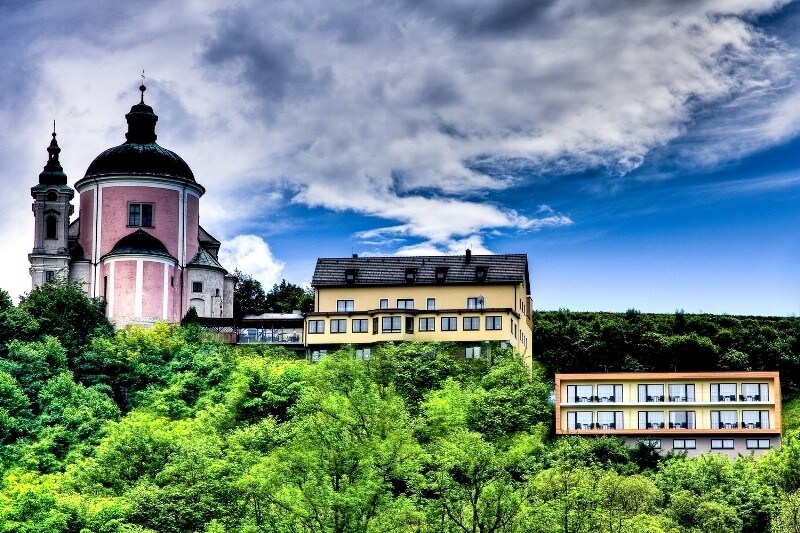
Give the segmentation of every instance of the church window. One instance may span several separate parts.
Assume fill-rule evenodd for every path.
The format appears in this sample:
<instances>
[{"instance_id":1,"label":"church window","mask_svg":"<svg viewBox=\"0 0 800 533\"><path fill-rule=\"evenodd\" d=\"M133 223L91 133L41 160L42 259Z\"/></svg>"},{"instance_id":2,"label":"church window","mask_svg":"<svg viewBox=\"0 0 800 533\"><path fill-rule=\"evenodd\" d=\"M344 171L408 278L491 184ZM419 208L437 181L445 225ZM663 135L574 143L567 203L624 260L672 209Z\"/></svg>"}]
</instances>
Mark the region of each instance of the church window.
<instances>
[{"instance_id":1,"label":"church window","mask_svg":"<svg viewBox=\"0 0 800 533\"><path fill-rule=\"evenodd\" d=\"M196 282L192 282L192 292L198 293L203 291L203 284L204 283L195 281Z\"/></svg>"},{"instance_id":2,"label":"church window","mask_svg":"<svg viewBox=\"0 0 800 533\"><path fill-rule=\"evenodd\" d=\"M56 201L57 199L57 193L54 191L49 191L46 196L46 200L49 201Z\"/></svg>"},{"instance_id":3,"label":"church window","mask_svg":"<svg viewBox=\"0 0 800 533\"><path fill-rule=\"evenodd\" d=\"M45 223L45 239L57 239L57 219L55 215L51 215L46 218Z\"/></svg>"},{"instance_id":4,"label":"church window","mask_svg":"<svg viewBox=\"0 0 800 533\"><path fill-rule=\"evenodd\" d=\"M153 204L137 203L130 203L128 206L128 226L141 227L153 227Z\"/></svg>"},{"instance_id":5,"label":"church window","mask_svg":"<svg viewBox=\"0 0 800 533\"><path fill-rule=\"evenodd\" d=\"M51 282L55 280L55 271L50 270L46 270L48 271L45 271L45 282Z\"/></svg>"}]
</instances>

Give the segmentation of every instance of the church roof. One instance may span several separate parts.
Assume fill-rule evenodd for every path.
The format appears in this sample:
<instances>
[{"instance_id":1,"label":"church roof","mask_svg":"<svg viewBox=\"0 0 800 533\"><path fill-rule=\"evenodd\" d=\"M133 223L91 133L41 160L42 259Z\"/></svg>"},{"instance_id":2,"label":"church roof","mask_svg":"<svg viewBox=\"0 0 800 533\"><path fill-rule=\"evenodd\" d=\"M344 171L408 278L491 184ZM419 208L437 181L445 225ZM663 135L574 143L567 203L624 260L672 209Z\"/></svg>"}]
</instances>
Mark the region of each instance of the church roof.
<instances>
[{"instance_id":1,"label":"church roof","mask_svg":"<svg viewBox=\"0 0 800 533\"><path fill-rule=\"evenodd\" d=\"M167 250L166 246L158 239L142 229L137 229L136 231L120 239L115 245L110 252L104 255L101 259L115 255L148 255L164 257L177 261Z\"/></svg>"},{"instance_id":2,"label":"church roof","mask_svg":"<svg viewBox=\"0 0 800 533\"><path fill-rule=\"evenodd\" d=\"M59 155L61 151L56 140L56 133L54 130L52 134L52 139L47 149L49 156L48 161L39 176L39 184L44 185L67 185L67 177L59 161Z\"/></svg>"},{"instance_id":3,"label":"church roof","mask_svg":"<svg viewBox=\"0 0 800 533\"><path fill-rule=\"evenodd\" d=\"M87 169L84 179L94 177L123 175L168 177L195 182L193 173L188 165L180 156L156 143L155 127L158 117L150 106L144 103L143 98L145 87L141 85L142 101L132 107L129 113L125 115L128 125L128 132L126 136L126 142L118 146L107 149L95 158Z\"/></svg>"},{"instance_id":4,"label":"church roof","mask_svg":"<svg viewBox=\"0 0 800 533\"><path fill-rule=\"evenodd\" d=\"M227 274L227 270L204 248L200 246L194 258L189 262L187 266L192 267L219 270Z\"/></svg>"}]
</instances>

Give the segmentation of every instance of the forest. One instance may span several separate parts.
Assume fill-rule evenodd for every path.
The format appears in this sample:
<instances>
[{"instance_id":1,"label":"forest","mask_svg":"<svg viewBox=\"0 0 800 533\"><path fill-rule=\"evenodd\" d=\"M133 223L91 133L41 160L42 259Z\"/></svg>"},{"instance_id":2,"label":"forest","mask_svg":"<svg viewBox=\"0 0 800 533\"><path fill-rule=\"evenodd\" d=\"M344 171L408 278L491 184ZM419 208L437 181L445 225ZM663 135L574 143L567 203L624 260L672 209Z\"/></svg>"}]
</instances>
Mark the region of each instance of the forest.
<instances>
[{"instance_id":1,"label":"forest","mask_svg":"<svg viewBox=\"0 0 800 533\"><path fill-rule=\"evenodd\" d=\"M535 365L532 373L512 351L494 350L491 360L465 360L448 344L387 344L374 349L368 361L356 360L350 346L312 363L278 347L229 346L191 325L113 330L102 314L101 303L86 299L78 286L54 282L35 289L15 307L6 293L0 293L0 470L0 532L148 533L153 532L362 532L651 532L800 531L800 432L786 431L782 447L754 460L750 455L733 460L709 454L691 460L682 455L661 455L646 446L630 449L614 438L553 437L552 373L556 371L688 368L696 363L696 350L705 350L714 368L766 368L773 360L790 376L784 387L794 391L797 320L680 315L537 313ZM648 351L658 348L666 363Z\"/></svg>"}]
</instances>

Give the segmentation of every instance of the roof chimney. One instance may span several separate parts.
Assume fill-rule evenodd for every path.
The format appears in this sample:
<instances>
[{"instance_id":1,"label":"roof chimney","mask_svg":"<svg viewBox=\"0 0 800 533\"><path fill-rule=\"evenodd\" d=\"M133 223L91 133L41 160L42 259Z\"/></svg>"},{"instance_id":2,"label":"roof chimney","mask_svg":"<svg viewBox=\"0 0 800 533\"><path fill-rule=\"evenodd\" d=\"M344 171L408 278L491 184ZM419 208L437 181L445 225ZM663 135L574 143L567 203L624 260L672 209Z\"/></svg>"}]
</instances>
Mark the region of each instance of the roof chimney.
<instances>
[{"instance_id":1,"label":"roof chimney","mask_svg":"<svg viewBox=\"0 0 800 533\"><path fill-rule=\"evenodd\" d=\"M469 264L471 260L471 250L469 249L466 250L465 260L466 264Z\"/></svg>"}]
</instances>

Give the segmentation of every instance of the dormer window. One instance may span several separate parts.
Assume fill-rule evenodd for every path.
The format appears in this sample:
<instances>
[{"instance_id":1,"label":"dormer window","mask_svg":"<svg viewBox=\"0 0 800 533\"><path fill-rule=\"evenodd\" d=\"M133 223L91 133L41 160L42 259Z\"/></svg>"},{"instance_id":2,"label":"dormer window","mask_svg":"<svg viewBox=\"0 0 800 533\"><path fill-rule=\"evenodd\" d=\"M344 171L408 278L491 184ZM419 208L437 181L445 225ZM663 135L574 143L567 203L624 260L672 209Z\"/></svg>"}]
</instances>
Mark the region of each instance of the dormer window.
<instances>
[{"instance_id":1,"label":"dormer window","mask_svg":"<svg viewBox=\"0 0 800 533\"><path fill-rule=\"evenodd\" d=\"M56 201L57 199L57 193L54 191L48 191L46 197L46 201Z\"/></svg>"},{"instance_id":2,"label":"dormer window","mask_svg":"<svg viewBox=\"0 0 800 533\"><path fill-rule=\"evenodd\" d=\"M412 283L415 281L416 277L417 269L413 268L407 268L405 271L405 281L408 283Z\"/></svg>"},{"instance_id":3,"label":"dormer window","mask_svg":"<svg viewBox=\"0 0 800 533\"><path fill-rule=\"evenodd\" d=\"M445 281L447 276L447 271L448 271L447 267L438 267L437 269L436 267L435 278L436 282L441 283Z\"/></svg>"},{"instance_id":4,"label":"dormer window","mask_svg":"<svg viewBox=\"0 0 800 533\"><path fill-rule=\"evenodd\" d=\"M357 271L354 269L349 269L345 271L345 283L349 284L353 284L354 283L356 279L356 275Z\"/></svg>"},{"instance_id":5,"label":"dormer window","mask_svg":"<svg viewBox=\"0 0 800 533\"><path fill-rule=\"evenodd\" d=\"M475 273L475 280L479 282L483 282L486 281L488 268L486 267L477 267Z\"/></svg>"}]
</instances>

